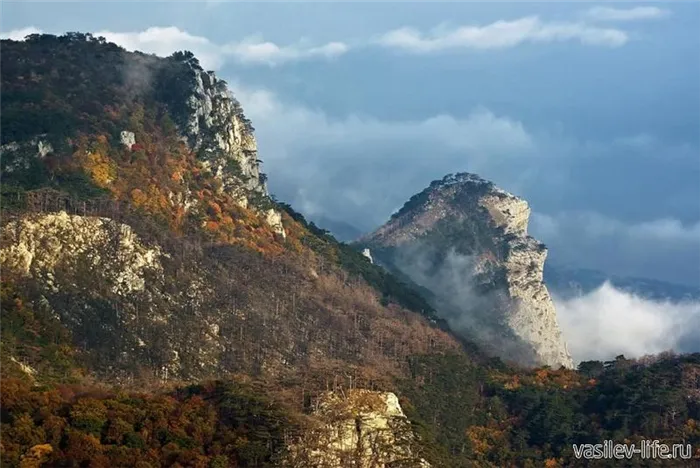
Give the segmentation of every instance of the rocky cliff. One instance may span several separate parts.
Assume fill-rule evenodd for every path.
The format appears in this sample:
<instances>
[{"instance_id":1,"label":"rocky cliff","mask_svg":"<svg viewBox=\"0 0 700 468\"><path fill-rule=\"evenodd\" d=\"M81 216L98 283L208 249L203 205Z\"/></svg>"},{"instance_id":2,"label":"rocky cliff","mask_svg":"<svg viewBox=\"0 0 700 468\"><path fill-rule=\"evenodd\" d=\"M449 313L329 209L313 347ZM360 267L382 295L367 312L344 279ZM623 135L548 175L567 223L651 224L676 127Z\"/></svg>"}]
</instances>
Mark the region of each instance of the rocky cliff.
<instances>
[{"instance_id":1,"label":"rocky cliff","mask_svg":"<svg viewBox=\"0 0 700 468\"><path fill-rule=\"evenodd\" d=\"M430 468L430 464L421 457L418 440L394 393L355 389L344 392L327 392L319 396L313 414L318 422L317 427L309 432L302 440L290 447L289 466L295 467L336 468L351 467L362 468L381 468L397 466L408 468Z\"/></svg>"},{"instance_id":2,"label":"rocky cliff","mask_svg":"<svg viewBox=\"0 0 700 468\"><path fill-rule=\"evenodd\" d=\"M547 252L545 246L526 233L530 209L527 202L472 174L462 173L447 176L413 197L383 226L362 240L362 244L370 247L375 259L402 273L435 294L436 307L455 329L462 331L505 359L528 365L538 364L572 367L573 363L561 336L553 303L543 280L543 268Z\"/></svg>"},{"instance_id":3,"label":"rocky cliff","mask_svg":"<svg viewBox=\"0 0 700 468\"><path fill-rule=\"evenodd\" d=\"M126 178L120 167L124 160L110 161L118 150L131 154L128 163L134 165L139 156L148 157L151 163L163 165L153 154L159 152L176 152L173 147L167 148L154 135L153 124L157 124L164 133L175 133L193 156L197 171L218 182L214 190L229 196L240 206L254 212L280 236L285 237L281 213L270 200L266 185L266 175L261 172L254 129L225 82L210 71L204 71L190 52L178 52L167 58L125 52L111 44L102 44L99 58L112 51L109 68L101 73L88 64L77 70L42 69L38 65L29 63L16 67L16 63L9 63L8 78L11 94L33 93L40 95L36 90L28 91L25 75L35 76L44 88L44 103L65 101L59 116L47 103L38 116L27 115L26 103L20 99L4 111L11 116L3 119L4 132L2 140L2 169L10 185L35 185L43 178L41 185L51 184L63 190L56 173L46 174L46 167L66 169L64 159L67 153L73 153L73 163L81 162L96 184L118 196L115 180ZM182 208L186 216L198 202L196 178L182 178L182 170L172 175L180 187L164 190L171 204ZM104 72L111 75L104 80L102 93L95 97L96 103L86 104L93 96L85 96L85 101L65 99L61 92L78 87L89 87L84 81L90 78L100 79ZM81 41L73 39L66 42L63 47L81 47ZM80 146L78 135L89 140L98 135L97 142L89 141ZM39 119L40 123L32 126L24 123L31 118ZM64 74L75 74L72 84ZM145 193L148 187L140 186L136 188ZM8 54L20 52L10 47ZM34 174L28 181L27 173Z\"/></svg>"},{"instance_id":4,"label":"rocky cliff","mask_svg":"<svg viewBox=\"0 0 700 468\"><path fill-rule=\"evenodd\" d=\"M222 183L222 188L232 195L243 208L252 207L257 209L276 232L284 237L285 233L279 211L270 207L252 206L251 201L269 196L266 184L266 175L261 172L256 140L251 122L246 118L240 105L228 88L226 82L217 78L213 72L202 70L195 57L187 53L175 56L185 68L184 74L188 79L182 93L175 93L171 99L176 99L174 107L181 107L183 112L176 116L184 140L195 153L206 169L211 171ZM172 86L173 75L166 75L162 78L164 86Z\"/></svg>"}]
</instances>

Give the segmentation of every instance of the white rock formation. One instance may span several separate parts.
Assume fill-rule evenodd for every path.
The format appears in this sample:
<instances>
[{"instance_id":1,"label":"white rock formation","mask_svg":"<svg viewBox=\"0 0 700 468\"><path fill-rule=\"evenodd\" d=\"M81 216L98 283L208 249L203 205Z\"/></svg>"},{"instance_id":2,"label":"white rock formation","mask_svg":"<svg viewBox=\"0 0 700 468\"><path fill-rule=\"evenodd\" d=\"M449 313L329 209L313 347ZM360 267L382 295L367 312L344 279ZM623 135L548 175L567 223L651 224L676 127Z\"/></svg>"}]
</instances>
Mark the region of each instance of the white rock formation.
<instances>
[{"instance_id":1,"label":"white rock formation","mask_svg":"<svg viewBox=\"0 0 700 468\"><path fill-rule=\"evenodd\" d=\"M430 464L416 454L415 446L418 441L411 428L411 423L406 417L394 393L357 389L344 392L327 392L319 397L316 409L312 415L319 423L318 427L308 432L300 442L291 446L288 466L302 466L330 468L342 468L351 466L358 468L381 468L395 466L410 468L429 468Z\"/></svg>"},{"instance_id":2,"label":"white rock formation","mask_svg":"<svg viewBox=\"0 0 700 468\"><path fill-rule=\"evenodd\" d=\"M0 161L2 164L2 171L9 173L19 170L25 170L30 168L33 159L41 159L54 152L54 149L50 143L42 138L47 135L40 135L22 143L12 142L0 146Z\"/></svg>"},{"instance_id":3,"label":"white rock formation","mask_svg":"<svg viewBox=\"0 0 700 468\"><path fill-rule=\"evenodd\" d=\"M258 194L264 197L268 196L265 177L260 172L257 144L251 124L245 117L239 103L230 92L223 81L217 79L213 73L206 72L190 63L191 70L194 75L194 85L187 103L190 111L188 120L184 132L189 144L209 167L211 171L221 179L224 189L233 195L242 207L251 207L250 194ZM280 235L285 236L280 213L272 209L275 214L261 213L273 229Z\"/></svg>"},{"instance_id":4,"label":"white rock formation","mask_svg":"<svg viewBox=\"0 0 700 468\"><path fill-rule=\"evenodd\" d=\"M276 233L280 235L284 238L286 238L286 233L283 226L282 221L281 214L277 211L273 209L266 210L266 221L273 229Z\"/></svg>"},{"instance_id":5,"label":"white rock formation","mask_svg":"<svg viewBox=\"0 0 700 468\"><path fill-rule=\"evenodd\" d=\"M46 141L40 140L37 143L37 153L40 158L42 158L51 153L54 151L52 145Z\"/></svg>"},{"instance_id":6,"label":"white rock formation","mask_svg":"<svg viewBox=\"0 0 700 468\"><path fill-rule=\"evenodd\" d=\"M187 371L190 375L207 374L218 368L222 347L219 318L216 314L199 313L174 331L173 318L178 310L210 311L203 303L216 294L199 275L195 266L190 266L187 280L179 291L167 290L165 265L169 258L158 245L146 245L130 227L106 218L74 215L60 212L27 215L19 219L6 220L0 232L0 267L5 276L14 275L33 279L41 287L45 307L59 320L76 333L86 333L92 337L115 333L113 345L120 355L109 360L109 374L116 378L127 378L118 369L131 368L134 361L158 354L157 376L163 379L177 379L184 373L182 355L193 356ZM72 309L55 300L65 294L77 298ZM96 309L105 314L104 330L94 323ZM95 328L81 330L81 324L87 321ZM202 330L197 327L202 322L206 325ZM97 302L89 305L97 297Z\"/></svg>"},{"instance_id":7,"label":"white rock formation","mask_svg":"<svg viewBox=\"0 0 700 468\"><path fill-rule=\"evenodd\" d=\"M457 252L464 257L472 259L472 278L464 278L463 291L477 289L470 281L479 281L478 287L486 286L492 292L487 304L496 316L487 317L490 323L481 323L479 317L473 326L481 331L494 323L504 324L507 332L532 349L533 357L501 356L525 364L573 367L573 362L561 335L553 302L543 281L543 269L547 252L543 244L526 234L530 210L527 202L472 174L455 174L434 182L427 189L415 196L386 224L364 239L365 244L391 249L403 259L403 263L381 258L382 263L392 264L410 277L415 277L415 265L404 259L419 249L430 249L447 252L455 252L455 244L468 251ZM474 309L487 310L484 298L472 293L469 302L460 306L461 313L473 315ZM439 297L444 291L438 286L425 285ZM400 252L413 252L401 257ZM443 298L443 302L448 302L454 298Z\"/></svg>"},{"instance_id":8,"label":"white rock formation","mask_svg":"<svg viewBox=\"0 0 700 468\"><path fill-rule=\"evenodd\" d=\"M10 221L2 229L3 247L0 251L0 260L3 270L11 270L42 280L50 287L55 283L56 270L61 267L72 268L87 263L109 278L114 293L124 295L144 289L145 280L143 275L148 271L158 274L162 269L160 262L161 253L159 248L148 248L142 245L129 226L115 223L107 218L75 216L61 212L23 217L19 220Z\"/></svg>"},{"instance_id":9,"label":"white rock formation","mask_svg":"<svg viewBox=\"0 0 700 468\"><path fill-rule=\"evenodd\" d=\"M136 142L135 138L135 134L132 132L124 130L125 131L121 131L120 136L120 140L121 144L125 145L128 149L131 149L132 147Z\"/></svg>"},{"instance_id":10,"label":"white rock formation","mask_svg":"<svg viewBox=\"0 0 700 468\"><path fill-rule=\"evenodd\" d=\"M370 249L368 248L364 248L362 252L362 255L369 259L370 263L374 263L372 258Z\"/></svg>"},{"instance_id":11,"label":"white rock formation","mask_svg":"<svg viewBox=\"0 0 700 468\"><path fill-rule=\"evenodd\" d=\"M493 193L482 197L479 202L481 206L485 207L496 225L503 228L506 233L513 233L522 235L526 235L528 222L531 210L527 202L506 192L496 188Z\"/></svg>"},{"instance_id":12,"label":"white rock formation","mask_svg":"<svg viewBox=\"0 0 700 468\"><path fill-rule=\"evenodd\" d=\"M10 360L19 367L20 370L25 373L30 380L34 381L37 374L37 370L32 367L28 365L17 360L14 356L10 356Z\"/></svg>"}]
</instances>

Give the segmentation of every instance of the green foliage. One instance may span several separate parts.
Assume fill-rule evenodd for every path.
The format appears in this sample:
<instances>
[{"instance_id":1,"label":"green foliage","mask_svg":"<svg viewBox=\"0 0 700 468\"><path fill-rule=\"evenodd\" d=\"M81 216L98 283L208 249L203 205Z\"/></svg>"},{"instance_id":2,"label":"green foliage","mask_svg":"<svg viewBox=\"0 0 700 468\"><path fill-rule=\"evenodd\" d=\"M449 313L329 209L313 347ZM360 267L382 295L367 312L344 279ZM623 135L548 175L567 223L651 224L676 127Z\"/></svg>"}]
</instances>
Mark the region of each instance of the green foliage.
<instances>
[{"instance_id":1,"label":"green foliage","mask_svg":"<svg viewBox=\"0 0 700 468\"><path fill-rule=\"evenodd\" d=\"M61 323L57 321L51 310L42 305L27 303L25 294L17 290L6 273L3 279L0 297L0 304L2 311L2 321L0 351L2 362L2 372L4 377L10 376L32 381L34 377L20 367L18 363L22 363L33 369L45 382L58 381L70 381L77 377L78 367L75 361L71 335Z\"/></svg>"},{"instance_id":2,"label":"green foliage","mask_svg":"<svg viewBox=\"0 0 700 468\"><path fill-rule=\"evenodd\" d=\"M400 383L401 392L410 400L412 419L425 422L420 424L426 441L433 440L439 445L431 449L434 458L430 461L436 466L459 466L467 460L473 459L473 453L465 434L467 429L473 425L484 425L487 419L487 411L480 407L484 383L487 379L487 371L485 367L477 366L462 354L434 355L412 357L409 361L410 379Z\"/></svg>"}]
</instances>

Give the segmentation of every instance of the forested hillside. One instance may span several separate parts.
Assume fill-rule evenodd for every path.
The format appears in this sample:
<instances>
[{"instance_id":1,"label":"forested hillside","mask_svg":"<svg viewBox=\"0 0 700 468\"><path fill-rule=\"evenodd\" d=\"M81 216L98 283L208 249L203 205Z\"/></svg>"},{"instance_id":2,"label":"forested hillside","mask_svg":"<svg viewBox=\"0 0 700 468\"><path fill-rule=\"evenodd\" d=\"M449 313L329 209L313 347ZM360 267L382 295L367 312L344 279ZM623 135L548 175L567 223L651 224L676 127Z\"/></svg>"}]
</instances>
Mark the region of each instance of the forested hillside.
<instances>
[{"instance_id":1,"label":"forested hillside","mask_svg":"<svg viewBox=\"0 0 700 468\"><path fill-rule=\"evenodd\" d=\"M418 291L374 264L267 193L250 121L223 81L203 70L194 56L184 51L165 58L128 52L100 38L72 32L64 36L32 35L24 41L2 41L2 231L1 452L3 466L183 467L266 466L319 466L313 457L290 457L291 449L331 423L319 416L319 400L329 390L345 397L354 388L396 393L415 436L409 439L411 459L390 466L577 466L570 444L611 438L620 441L644 438L698 443L700 356L585 363L580 369L518 369L486 356L475 345L455 336ZM343 466L367 462L356 452ZM608 459L594 466L618 466Z\"/></svg>"}]
</instances>

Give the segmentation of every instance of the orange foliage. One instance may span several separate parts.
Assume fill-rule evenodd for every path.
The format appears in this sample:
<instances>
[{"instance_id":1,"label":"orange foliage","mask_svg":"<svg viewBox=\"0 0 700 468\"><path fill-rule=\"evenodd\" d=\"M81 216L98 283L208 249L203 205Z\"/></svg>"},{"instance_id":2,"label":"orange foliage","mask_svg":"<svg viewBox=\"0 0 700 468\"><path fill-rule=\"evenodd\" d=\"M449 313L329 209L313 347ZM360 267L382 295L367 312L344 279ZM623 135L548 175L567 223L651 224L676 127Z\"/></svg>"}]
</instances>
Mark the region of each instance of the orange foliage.
<instances>
[{"instance_id":1,"label":"orange foliage","mask_svg":"<svg viewBox=\"0 0 700 468\"><path fill-rule=\"evenodd\" d=\"M135 206L138 207L144 205L147 200L147 198L145 194L140 189L136 188L131 191L131 198Z\"/></svg>"},{"instance_id":2,"label":"orange foliage","mask_svg":"<svg viewBox=\"0 0 700 468\"><path fill-rule=\"evenodd\" d=\"M466 435L471 443L474 451L479 455L485 455L495 447L505 442L505 432L499 429L480 426L472 426L466 430Z\"/></svg>"},{"instance_id":3,"label":"orange foliage","mask_svg":"<svg viewBox=\"0 0 700 468\"><path fill-rule=\"evenodd\" d=\"M215 216L219 216L222 214L222 210L220 206L215 202L213 201L209 201L208 204L211 214Z\"/></svg>"},{"instance_id":4,"label":"orange foliage","mask_svg":"<svg viewBox=\"0 0 700 468\"><path fill-rule=\"evenodd\" d=\"M99 186L105 188L116 178L117 174L116 167L111 159L99 152L90 152L82 158L82 162L84 169L91 177L94 182Z\"/></svg>"}]
</instances>

